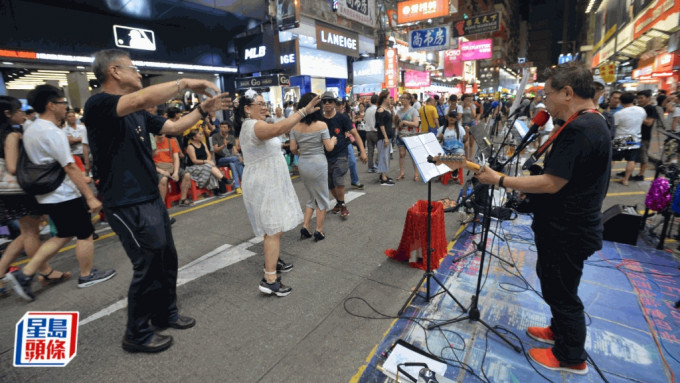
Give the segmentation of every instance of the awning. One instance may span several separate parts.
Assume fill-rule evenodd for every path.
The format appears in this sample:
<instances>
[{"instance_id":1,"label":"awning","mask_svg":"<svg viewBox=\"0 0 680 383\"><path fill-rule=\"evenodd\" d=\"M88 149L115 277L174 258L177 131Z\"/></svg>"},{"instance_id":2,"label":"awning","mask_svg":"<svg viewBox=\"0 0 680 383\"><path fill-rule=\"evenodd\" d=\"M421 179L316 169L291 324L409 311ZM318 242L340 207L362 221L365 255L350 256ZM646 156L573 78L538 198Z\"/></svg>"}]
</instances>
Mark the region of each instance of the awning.
<instances>
[{"instance_id":1,"label":"awning","mask_svg":"<svg viewBox=\"0 0 680 383\"><path fill-rule=\"evenodd\" d=\"M613 59L617 61L626 61L632 58L637 58L649 50L649 42L654 39L658 39L658 43L660 47L666 46L670 37L670 33L655 29L650 29L638 38L633 40L628 44L622 48L614 55Z\"/></svg>"}]
</instances>

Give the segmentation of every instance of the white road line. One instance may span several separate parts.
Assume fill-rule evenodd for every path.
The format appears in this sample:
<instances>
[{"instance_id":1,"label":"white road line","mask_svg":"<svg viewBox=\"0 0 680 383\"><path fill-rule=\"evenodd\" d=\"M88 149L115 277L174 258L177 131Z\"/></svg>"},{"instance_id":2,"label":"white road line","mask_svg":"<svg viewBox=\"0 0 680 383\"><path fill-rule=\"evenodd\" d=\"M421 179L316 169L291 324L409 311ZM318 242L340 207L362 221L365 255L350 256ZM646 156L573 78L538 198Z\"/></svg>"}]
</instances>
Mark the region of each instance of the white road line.
<instances>
[{"instance_id":1,"label":"white road line","mask_svg":"<svg viewBox=\"0 0 680 383\"><path fill-rule=\"evenodd\" d=\"M236 246L226 244L204 255L179 269L178 275L177 286L181 286L198 278L226 267L255 255L255 253L246 249L262 241L262 237L257 237L251 239ZM127 299L123 299L80 321L80 325L83 325L111 314L127 306Z\"/></svg>"},{"instance_id":2,"label":"white road line","mask_svg":"<svg viewBox=\"0 0 680 383\"><path fill-rule=\"evenodd\" d=\"M236 246L228 244L223 245L185 265L179 269L178 274L177 286L180 286L203 276L224 268L255 255L255 253L247 249L263 241L263 237L255 237ZM127 306L127 299L123 299L111 305L80 321L80 326L109 315ZM364 192L348 191L345 195L345 202L349 202L365 194Z\"/></svg>"}]
</instances>

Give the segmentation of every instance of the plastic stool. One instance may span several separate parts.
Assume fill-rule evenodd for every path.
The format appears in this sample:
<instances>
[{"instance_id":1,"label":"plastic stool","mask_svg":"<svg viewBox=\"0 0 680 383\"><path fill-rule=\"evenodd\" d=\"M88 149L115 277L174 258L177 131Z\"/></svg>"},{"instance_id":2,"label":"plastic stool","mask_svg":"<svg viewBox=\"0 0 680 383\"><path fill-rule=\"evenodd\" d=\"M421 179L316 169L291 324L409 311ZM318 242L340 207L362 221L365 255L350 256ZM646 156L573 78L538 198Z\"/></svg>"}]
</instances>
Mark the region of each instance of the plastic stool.
<instances>
[{"instance_id":1,"label":"plastic stool","mask_svg":"<svg viewBox=\"0 0 680 383\"><path fill-rule=\"evenodd\" d=\"M168 179L168 191L166 195L165 200L166 208L169 209L172 207L172 203L181 199L180 184L171 179Z\"/></svg>"},{"instance_id":2,"label":"plastic stool","mask_svg":"<svg viewBox=\"0 0 680 383\"><path fill-rule=\"evenodd\" d=\"M231 171L230 168L226 167L219 167L220 170L224 175L227 179L231 179L232 180L234 179ZM233 183L230 185L225 185L226 187L227 192L231 192L233 189Z\"/></svg>"},{"instance_id":3,"label":"plastic stool","mask_svg":"<svg viewBox=\"0 0 680 383\"><path fill-rule=\"evenodd\" d=\"M452 172L447 172L439 177L439 179L444 185L448 185L448 183L452 178L453 180ZM463 168L458 168L458 173L456 178L461 186L464 182L463 172Z\"/></svg>"},{"instance_id":4,"label":"plastic stool","mask_svg":"<svg viewBox=\"0 0 680 383\"><path fill-rule=\"evenodd\" d=\"M206 194L212 195L212 191L209 190L204 188L198 188L194 180L192 178L191 183L191 187L189 191L191 195L193 201L197 201L199 195Z\"/></svg>"}]
</instances>

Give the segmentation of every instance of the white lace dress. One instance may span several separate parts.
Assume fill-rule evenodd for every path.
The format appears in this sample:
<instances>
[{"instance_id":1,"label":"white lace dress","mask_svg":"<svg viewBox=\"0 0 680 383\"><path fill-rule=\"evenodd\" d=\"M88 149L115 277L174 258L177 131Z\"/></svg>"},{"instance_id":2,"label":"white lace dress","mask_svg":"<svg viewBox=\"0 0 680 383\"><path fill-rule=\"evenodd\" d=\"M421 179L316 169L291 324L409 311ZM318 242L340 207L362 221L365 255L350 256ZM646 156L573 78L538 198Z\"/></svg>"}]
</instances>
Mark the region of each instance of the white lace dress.
<instances>
[{"instance_id":1,"label":"white lace dress","mask_svg":"<svg viewBox=\"0 0 680 383\"><path fill-rule=\"evenodd\" d=\"M258 139L254 132L255 119L245 119L239 138L245 166L241 185L244 202L255 236L272 235L293 229L303 222L303 215L298 198L291 182L288 167L281 151L281 140L277 137L264 141Z\"/></svg>"}]
</instances>

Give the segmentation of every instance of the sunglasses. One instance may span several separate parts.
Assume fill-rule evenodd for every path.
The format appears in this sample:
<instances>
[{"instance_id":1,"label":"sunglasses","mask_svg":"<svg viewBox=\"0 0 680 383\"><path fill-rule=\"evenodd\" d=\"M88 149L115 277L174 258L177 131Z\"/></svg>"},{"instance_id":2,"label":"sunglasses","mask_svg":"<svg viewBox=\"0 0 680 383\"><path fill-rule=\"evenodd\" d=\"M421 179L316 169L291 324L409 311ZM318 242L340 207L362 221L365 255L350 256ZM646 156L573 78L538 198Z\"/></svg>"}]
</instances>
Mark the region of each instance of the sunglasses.
<instances>
[{"instance_id":1,"label":"sunglasses","mask_svg":"<svg viewBox=\"0 0 680 383\"><path fill-rule=\"evenodd\" d=\"M324 104L328 104L333 103L334 105L335 101L334 99L322 99L321 103L322 102Z\"/></svg>"}]
</instances>

